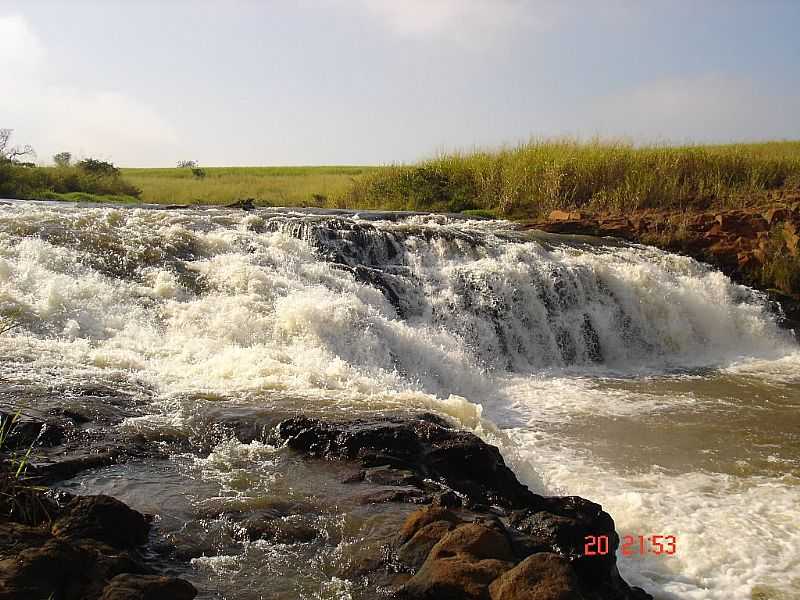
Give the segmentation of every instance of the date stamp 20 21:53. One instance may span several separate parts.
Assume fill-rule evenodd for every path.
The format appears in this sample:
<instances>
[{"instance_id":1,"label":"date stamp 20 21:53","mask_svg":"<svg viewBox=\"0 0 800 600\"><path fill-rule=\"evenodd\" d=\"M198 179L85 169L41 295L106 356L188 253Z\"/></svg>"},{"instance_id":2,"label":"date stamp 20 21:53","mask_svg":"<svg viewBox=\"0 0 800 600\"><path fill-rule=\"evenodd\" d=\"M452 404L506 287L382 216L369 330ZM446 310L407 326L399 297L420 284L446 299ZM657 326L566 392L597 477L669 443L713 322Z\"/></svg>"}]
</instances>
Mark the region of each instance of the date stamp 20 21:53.
<instances>
[{"instance_id":1,"label":"date stamp 20 21:53","mask_svg":"<svg viewBox=\"0 0 800 600\"><path fill-rule=\"evenodd\" d=\"M673 535L652 534L635 536L625 535L620 546L622 555L627 556L664 555L674 556L677 551L677 537ZM611 550L608 535L587 535L585 539L584 556L600 556L608 554Z\"/></svg>"}]
</instances>

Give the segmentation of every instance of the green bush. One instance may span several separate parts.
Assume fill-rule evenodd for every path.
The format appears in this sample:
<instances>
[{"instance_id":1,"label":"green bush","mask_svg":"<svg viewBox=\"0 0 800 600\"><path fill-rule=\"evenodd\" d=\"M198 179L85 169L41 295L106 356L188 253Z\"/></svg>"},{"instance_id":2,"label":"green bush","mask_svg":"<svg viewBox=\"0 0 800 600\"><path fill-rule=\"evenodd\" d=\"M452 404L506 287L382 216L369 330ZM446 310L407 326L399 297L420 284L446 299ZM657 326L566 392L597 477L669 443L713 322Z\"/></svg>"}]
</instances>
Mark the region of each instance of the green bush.
<instances>
[{"instance_id":1,"label":"green bush","mask_svg":"<svg viewBox=\"0 0 800 600\"><path fill-rule=\"evenodd\" d=\"M125 180L118 169L109 163L87 159L74 166L46 167L25 167L9 162L0 162L0 197L27 199L56 199L54 195L80 193L103 196L139 198L141 191Z\"/></svg>"}]
</instances>

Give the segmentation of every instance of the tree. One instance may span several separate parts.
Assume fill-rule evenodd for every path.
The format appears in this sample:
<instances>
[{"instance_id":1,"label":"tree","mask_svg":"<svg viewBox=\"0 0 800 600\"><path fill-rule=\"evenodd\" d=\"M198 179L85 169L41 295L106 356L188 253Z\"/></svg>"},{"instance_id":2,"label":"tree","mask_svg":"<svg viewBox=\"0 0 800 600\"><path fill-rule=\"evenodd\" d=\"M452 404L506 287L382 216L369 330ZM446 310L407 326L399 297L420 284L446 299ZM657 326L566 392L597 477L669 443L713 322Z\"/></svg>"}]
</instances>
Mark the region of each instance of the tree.
<instances>
[{"instance_id":1,"label":"tree","mask_svg":"<svg viewBox=\"0 0 800 600\"><path fill-rule=\"evenodd\" d=\"M60 152L54 155L53 158L54 163L59 167L69 167L71 163L72 157L71 152Z\"/></svg>"},{"instance_id":2,"label":"tree","mask_svg":"<svg viewBox=\"0 0 800 600\"><path fill-rule=\"evenodd\" d=\"M182 160L177 163L177 167L180 168L184 168L193 169L198 167L198 165L197 161L193 160Z\"/></svg>"},{"instance_id":3,"label":"tree","mask_svg":"<svg viewBox=\"0 0 800 600\"><path fill-rule=\"evenodd\" d=\"M0 162L4 161L17 162L20 157L25 156L35 156L35 151L30 145L18 146L11 146L10 140L13 133L13 129L8 129L4 128L0 130Z\"/></svg>"},{"instance_id":4,"label":"tree","mask_svg":"<svg viewBox=\"0 0 800 600\"><path fill-rule=\"evenodd\" d=\"M120 175L119 169L112 164L114 163L91 158L87 158L77 162L77 167L89 174L98 175L109 175L116 176Z\"/></svg>"}]
</instances>

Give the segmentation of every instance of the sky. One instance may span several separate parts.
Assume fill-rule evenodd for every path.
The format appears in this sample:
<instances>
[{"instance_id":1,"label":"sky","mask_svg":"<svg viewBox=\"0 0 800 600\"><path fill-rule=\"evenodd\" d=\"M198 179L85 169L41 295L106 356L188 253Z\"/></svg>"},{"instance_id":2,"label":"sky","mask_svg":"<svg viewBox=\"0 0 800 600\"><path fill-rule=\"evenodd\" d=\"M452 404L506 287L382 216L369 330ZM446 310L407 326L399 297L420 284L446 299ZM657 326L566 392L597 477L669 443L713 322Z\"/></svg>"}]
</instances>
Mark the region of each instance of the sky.
<instances>
[{"instance_id":1,"label":"sky","mask_svg":"<svg viewBox=\"0 0 800 600\"><path fill-rule=\"evenodd\" d=\"M178 160L196 160L204 166L244 165L378 164L415 161L444 151L488 148L547 137L622 138L637 143L688 143L800 138L800 0L757 0L654 1L596 0L342 0L94 1L0 0L0 127L14 129L14 141L35 147L38 161L46 164L60 150L110 160L121 166L174 166Z\"/></svg>"}]
</instances>

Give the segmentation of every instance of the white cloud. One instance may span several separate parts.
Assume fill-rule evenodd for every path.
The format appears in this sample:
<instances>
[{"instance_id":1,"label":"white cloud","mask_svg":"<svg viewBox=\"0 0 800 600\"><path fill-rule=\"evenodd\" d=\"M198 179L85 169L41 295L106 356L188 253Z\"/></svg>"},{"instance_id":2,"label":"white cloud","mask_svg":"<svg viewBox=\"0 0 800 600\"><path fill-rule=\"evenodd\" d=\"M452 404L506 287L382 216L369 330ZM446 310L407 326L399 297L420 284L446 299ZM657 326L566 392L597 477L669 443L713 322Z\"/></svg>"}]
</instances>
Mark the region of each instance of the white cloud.
<instances>
[{"instance_id":1,"label":"white cloud","mask_svg":"<svg viewBox=\"0 0 800 600\"><path fill-rule=\"evenodd\" d=\"M651 81L625 91L594 101L590 113L599 134L630 136L639 140L653 141L660 140L668 141L701 140L715 141L797 137L800 133L800 125L796 113L796 107L800 106L800 97L784 91L770 88L751 80L715 74L687 78L668 78Z\"/></svg>"},{"instance_id":2,"label":"white cloud","mask_svg":"<svg viewBox=\"0 0 800 600\"><path fill-rule=\"evenodd\" d=\"M364 7L394 32L403 36L449 35L466 39L479 33L488 33L497 31L515 24L544 29L551 28L564 12L563 5L550 0L360 0Z\"/></svg>"},{"instance_id":3,"label":"white cloud","mask_svg":"<svg viewBox=\"0 0 800 600\"><path fill-rule=\"evenodd\" d=\"M68 150L77 155L92 155L114 160L120 164L153 163L168 158L159 154L175 144L177 136L171 125L152 108L128 95L108 90L79 88L52 83L55 78L48 72L47 53L45 46L22 16L0 16L0 70L7 81L0 102L1 126L16 129L15 142L32 144L43 161L57 151Z\"/></svg>"}]
</instances>

